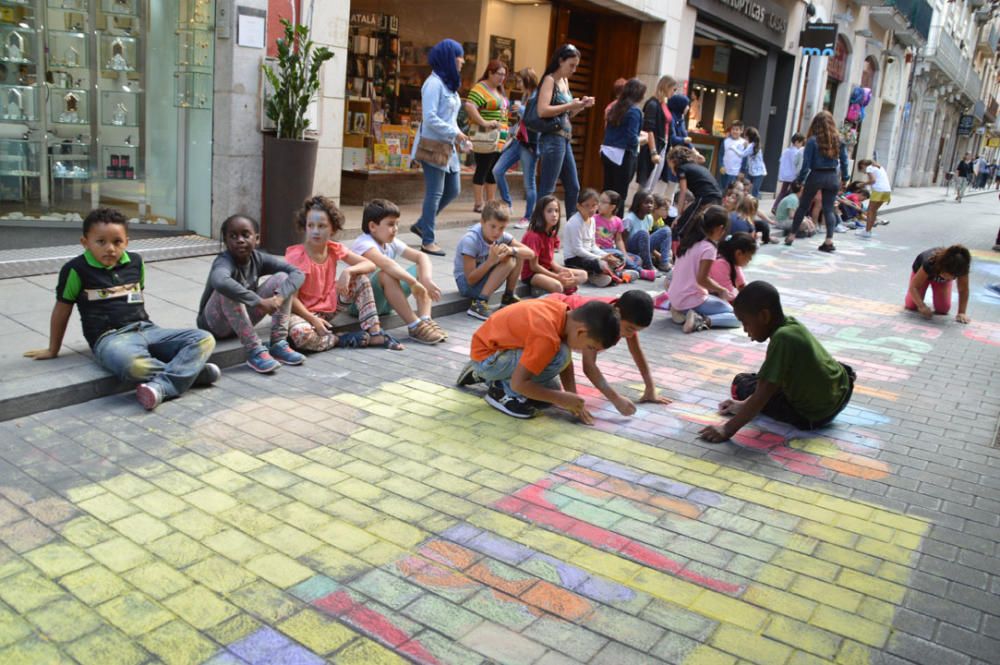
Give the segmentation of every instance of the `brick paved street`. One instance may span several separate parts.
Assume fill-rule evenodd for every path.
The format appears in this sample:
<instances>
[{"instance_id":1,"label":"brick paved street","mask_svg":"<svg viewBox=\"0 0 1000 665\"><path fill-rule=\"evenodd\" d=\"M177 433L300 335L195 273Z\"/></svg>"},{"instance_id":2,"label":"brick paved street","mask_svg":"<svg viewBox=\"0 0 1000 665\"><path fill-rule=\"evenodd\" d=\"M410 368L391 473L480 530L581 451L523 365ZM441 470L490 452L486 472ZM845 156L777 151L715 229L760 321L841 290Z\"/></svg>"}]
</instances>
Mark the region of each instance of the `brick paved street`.
<instances>
[{"instance_id":1,"label":"brick paved street","mask_svg":"<svg viewBox=\"0 0 1000 665\"><path fill-rule=\"evenodd\" d=\"M685 336L660 313L641 338L668 406L642 406L633 418L621 418L580 378L599 421L587 428L554 409L531 421L515 421L487 407L479 393L453 387L477 322L461 314L443 320L451 340L436 347L328 352L268 377L233 368L214 388L197 390L148 414L127 393L0 424L0 663L172 663L573 663L945 664L1000 663L1000 449L993 447L1000 407L1000 299L983 291L986 281L1000 281L1000 254L989 251L998 222L991 196L902 213L870 243L839 235L834 256L815 252L816 240L762 248L747 270L748 279L769 279L781 289L786 311L805 322L837 358L854 366L860 378L852 403L830 428L809 434L760 418L729 444L713 446L695 439L736 372L759 365L765 349L734 330ZM917 252L940 242L941 229L974 249L969 327L943 316L927 322L900 309L910 263ZM642 383L623 345L602 355L605 376L635 398Z\"/></svg>"}]
</instances>

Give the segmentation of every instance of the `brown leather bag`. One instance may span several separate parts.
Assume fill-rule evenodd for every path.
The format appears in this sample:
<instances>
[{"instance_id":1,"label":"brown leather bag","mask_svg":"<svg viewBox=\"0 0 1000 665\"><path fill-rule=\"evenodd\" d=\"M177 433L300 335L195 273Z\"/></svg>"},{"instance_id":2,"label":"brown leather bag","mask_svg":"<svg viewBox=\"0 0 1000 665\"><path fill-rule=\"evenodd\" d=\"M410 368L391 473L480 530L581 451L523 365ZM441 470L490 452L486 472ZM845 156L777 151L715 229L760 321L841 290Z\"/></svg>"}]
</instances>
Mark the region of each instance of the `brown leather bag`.
<instances>
[{"instance_id":1,"label":"brown leather bag","mask_svg":"<svg viewBox=\"0 0 1000 665\"><path fill-rule=\"evenodd\" d=\"M452 143L433 139L421 136L416 148L415 159L419 161L424 161L439 167L445 167L449 163L454 147Z\"/></svg>"}]
</instances>

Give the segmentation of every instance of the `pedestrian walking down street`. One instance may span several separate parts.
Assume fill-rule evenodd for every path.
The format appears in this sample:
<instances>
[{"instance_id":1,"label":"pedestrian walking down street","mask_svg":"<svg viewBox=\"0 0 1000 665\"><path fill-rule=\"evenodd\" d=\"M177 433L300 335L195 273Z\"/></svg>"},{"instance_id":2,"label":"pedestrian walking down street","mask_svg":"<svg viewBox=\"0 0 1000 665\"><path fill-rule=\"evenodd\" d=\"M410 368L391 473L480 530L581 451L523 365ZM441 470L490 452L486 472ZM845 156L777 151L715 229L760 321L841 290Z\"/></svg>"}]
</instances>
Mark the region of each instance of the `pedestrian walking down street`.
<instances>
[{"instance_id":1,"label":"pedestrian walking down street","mask_svg":"<svg viewBox=\"0 0 1000 665\"><path fill-rule=\"evenodd\" d=\"M461 185L460 176L461 172L457 146L469 146L469 138L458 128L457 117L462 102L457 92L461 83L460 71L465 61L462 46L454 40L445 39L433 47L427 57L433 70L421 87L422 121L414 146L412 158L421 164L425 186L425 191L421 216L410 230L421 237L421 251L443 257L446 252L436 243L435 230L436 216L460 193Z\"/></svg>"},{"instance_id":2,"label":"pedestrian walking down street","mask_svg":"<svg viewBox=\"0 0 1000 665\"><path fill-rule=\"evenodd\" d=\"M666 153L669 147L668 138L672 117L667 106L667 101L677 88L676 80L670 76L662 76L658 81L654 95L647 100L643 107L643 129L646 133L647 140L640 148L637 165L636 180L640 188L649 191L654 191L657 182L667 181L665 165Z\"/></svg>"},{"instance_id":3,"label":"pedestrian walking down street","mask_svg":"<svg viewBox=\"0 0 1000 665\"><path fill-rule=\"evenodd\" d=\"M955 169L957 178L956 187L956 201L961 202L970 180L973 176L973 164L971 160L971 153L966 152L961 161L957 164Z\"/></svg>"},{"instance_id":4,"label":"pedestrian walking down street","mask_svg":"<svg viewBox=\"0 0 1000 665\"><path fill-rule=\"evenodd\" d=\"M764 178L767 174L762 147L762 139L756 127L748 127L745 132L744 136L751 145L751 150L745 159L746 163L745 173L749 176L752 188L751 192L753 197L759 199L760 195L760 189Z\"/></svg>"},{"instance_id":5,"label":"pedestrian walking down street","mask_svg":"<svg viewBox=\"0 0 1000 665\"><path fill-rule=\"evenodd\" d=\"M473 185L475 201L474 212L482 212L484 202L494 200L496 191L496 185L493 169L508 138L508 112L509 102L503 94L503 84L507 75L507 68L501 60L490 60L482 76L468 93L465 108L468 116L475 129L472 133L473 148L476 167L473 179Z\"/></svg>"},{"instance_id":6,"label":"pedestrian walking down street","mask_svg":"<svg viewBox=\"0 0 1000 665\"><path fill-rule=\"evenodd\" d=\"M565 211L576 211L580 188L577 170L571 144L572 132L571 117L594 105L594 97L573 98L568 80L580 64L580 52L574 45L566 44L558 49L544 71L537 97L537 114L541 136L539 140L539 159L540 167L538 196L550 195L555 189L557 180L562 183L565 194Z\"/></svg>"},{"instance_id":7,"label":"pedestrian walking down street","mask_svg":"<svg viewBox=\"0 0 1000 665\"><path fill-rule=\"evenodd\" d=\"M782 152L779 163L779 171L778 178L780 187L771 209L772 215L776 214L781 200L791 192L791 185L796 179L801 168L805 142L805 138L801 133L795 132L791 138L791 144Z\"/></svg>"},{"instance_id":8,"label":"pedestrian walking down street","mask_svg":"<svg viewBox=\"0 0 1000 665\"><path fill-rule=\"evenodd\" d=\"M526 202L525 212L520 221L514 223L512 227L520 229L527 228L533 214L537 197L536 182L536 172L538 133L528 129L524 120L525 106L521 105L517 110L521 117L517 125L511 132L512 137L498 159L493 169L493 176L496 182L499 197L510 208L514 208L505 174L520 161ZM538 80L536 72L531 68L524 68L515 73L521 83L525 104L529 103L537 94Z\"/></svg>"},{"instance_id":9,"label":"pedestrian walking down street","mask_svg":"<svg viewBox=\"0 0 1000 665\"><path fill-rule=\"evenodd\" d=\"M627 81L618 99L608 112L605 132L600 151L604 175L603 189L617 192L620 196L616 210L616 216L622 216L629 185L635 175L640 133L643 119L639 105L646 93L646 85L636 78Z\"/></svg>"},{"instance_id":10,"label":"pedestrian walking down street","mask_svg":"<svg viewBox=\"0 0 1000 665\"><path fill-rule=\"evenodd\" d=\"M804 152L802 166L797 180L804 183L803 194L800 199L800 205L794 216L791 233L787 234L784 241L786 246L791 246L817 192L821 192L822 212L826 227L826 239L819 247L820 252L835 252L833 237L838 220L834 207L834 203L843 183L849 179L847 147L841 139L833 116L827 111L821 111L812 119ZM838 161L841 178L838 179Z\"/></svg>"}]
</instances>

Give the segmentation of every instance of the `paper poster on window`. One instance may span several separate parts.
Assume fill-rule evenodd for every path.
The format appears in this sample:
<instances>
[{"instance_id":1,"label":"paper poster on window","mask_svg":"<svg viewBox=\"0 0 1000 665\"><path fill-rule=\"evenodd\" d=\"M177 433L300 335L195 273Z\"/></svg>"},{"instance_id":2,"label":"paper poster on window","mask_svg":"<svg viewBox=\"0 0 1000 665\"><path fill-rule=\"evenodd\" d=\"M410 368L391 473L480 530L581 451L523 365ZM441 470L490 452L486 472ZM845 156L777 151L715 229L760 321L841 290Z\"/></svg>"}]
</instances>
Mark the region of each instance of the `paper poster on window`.
<instances>
[{"instance_id":1,"label":"paper poster on window","mask_svg":"<svg viewBox=\"0 0 1000 665\"><path fill-rule=\"evenodd\" d=\"M490 35L490 58L499 60L505 64L509 76L513 69L515 50L515 39L501 36Z\"/></svg>"}]
</instances>

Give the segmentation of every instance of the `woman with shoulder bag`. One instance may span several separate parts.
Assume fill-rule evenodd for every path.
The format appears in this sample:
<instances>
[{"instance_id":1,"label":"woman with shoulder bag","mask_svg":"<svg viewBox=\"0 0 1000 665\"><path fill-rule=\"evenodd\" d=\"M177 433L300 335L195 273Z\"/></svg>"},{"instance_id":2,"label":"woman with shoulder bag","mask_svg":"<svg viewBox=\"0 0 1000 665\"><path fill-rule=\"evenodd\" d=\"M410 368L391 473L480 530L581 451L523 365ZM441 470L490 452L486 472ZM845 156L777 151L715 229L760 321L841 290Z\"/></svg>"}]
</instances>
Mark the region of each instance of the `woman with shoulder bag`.
<instances>
[{"instance_id":1,"label":"woman with shoulder bag","mask_svg":"<svg viewBox=\"0 0 1000 665\"><path fill-rule=\"evenodd\" d=\"M677 88L676 80L670 76L666 75L661 77L657 83L655 94L647 100L643 107L643 121L642 130L646 132L647 140L640 147L637 163L636 179L640 189L653 192L657 181L666 180L669 169L663 168L667 149L669 128L672 118L666 103Z\"/></svg>"},{"instance_id":2,"label":"woman with shoulder bag","mask_svg":"<svg viewBox=\"0 0 1000 665\"><path fill-rule=\"evenodd\" d=\"M569 88L568 78L574 73L580 62L580 51L574 46L567 44L559 47L544 72L537 96L537 116L542 133L539 139L539 158L540 168L538 197L550 194L555 190L556 182L561 180L565 194L565 208L567 212L575 210L580 189L576 165L571 146L572 130L570 118L581 111L594 105L594 97L573 98Z\"/></svg>"},{"instance_id":3,"label":"woman with shoulder bag","mask_svg":"<svg viewBox=\"0 0 1000 665\"><path fill-rule=\"evenodd\" d=\"M646 85L636 78L627 81L620 95L608 113L604 137L600 150L601 159L604 170L604 178L603 189L617 192L620 196L616 208L616 216L621 217L624 212L624 206L629 184L635 173L642 119L642 113L638 105L646 93Z\"/></svg>"},{"instance_id":4,"label":"woman with shoulder bag","mask_svg":"<svg viewBox=\"0 0 1000 665\"><path fill-rule=\"evenodd\" d=\"M517 109L522 118L512 131L513 138L507 144L493 168L493 174L501 200L511 209L513 205L505 175L516 163L521 163L526 203L525 213L520 221L513 224L514 228L522 229L528 227L536 201L536 177L535 173L538 133L528 129L524 119L527 104L532 103L538 87L537 75L532 68L524 68L516 73L523 90L524 105Z\"/></svg>"},{"instance_id":5,"label":"woman with shoulder bag","mask_svg":"<svg viewBox=\"0 0 1000 665\"><path fill-rule=\"evenodd\" d=\"M473 178L473 185L475 197L475 212L481 212L484 201L494 200L496 185L492 171L500 155L500 152L508 137L508 101L503 93L503 84L507 74L506 67L502 61L495 59L489 62L482 76L468 93L465 108L471 124L476 127L472 137L476 168Z\"/></svg>"},{"instance_id":6,"label":"woman with shoulder bag","mask_svg":"<svg viewBox=\"0 0 1000 665\"><path fill-rule=\"evenodd\" d=\"M420 218L409 230L422 237L421 251L443 257L445 253L435 241L435 217L461 192L460 167L457 145L467 152L469 139L457 126L457 115L462 103L458 93L461 81L460 71L464 63L464 53L460 43L446 38L431 49L428 58L433 73L424 81L421 91L422 120L411 158L421 163L425 184L425 194Z\"/></svg>"}]
</instances>

